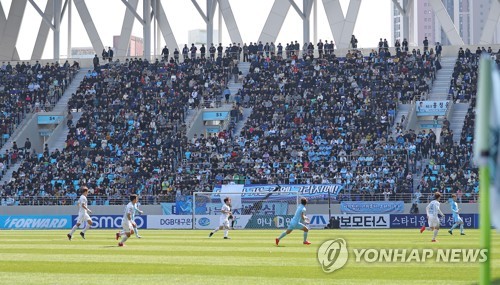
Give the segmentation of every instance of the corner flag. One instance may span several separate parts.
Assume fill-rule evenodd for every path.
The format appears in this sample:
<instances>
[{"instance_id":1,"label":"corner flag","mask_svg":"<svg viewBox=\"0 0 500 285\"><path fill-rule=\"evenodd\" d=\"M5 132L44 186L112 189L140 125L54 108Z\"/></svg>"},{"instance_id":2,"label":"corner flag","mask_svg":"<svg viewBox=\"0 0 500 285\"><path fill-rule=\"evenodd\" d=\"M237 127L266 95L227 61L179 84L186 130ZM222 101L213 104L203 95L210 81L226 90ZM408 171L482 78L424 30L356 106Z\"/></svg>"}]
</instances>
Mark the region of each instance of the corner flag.
<instances>
[{"instance_id":1,"label":"corner flag","mask_svg":"<svg viewBox=\"0 0 500 285\"><path fill-rule=\"evenodd\" d=\"M494 205L499 205L500 199L500 179L495 175L500 174L499 156L500 152L499 146L500 130L500 86L500 75L496 66L496 63L486 56L482 56L480 61L479 70L479 78L477 94L477 102L475 129L474 156L476 164L479 166L480 178L479 194L480 204L480 247L487 250L487 261L480 265L480 284L490 284L490 253L491 247L490 243L491 225L490 216L493 221L493 225L500 230L500 210Z\"/></svg>"}]
</instances>

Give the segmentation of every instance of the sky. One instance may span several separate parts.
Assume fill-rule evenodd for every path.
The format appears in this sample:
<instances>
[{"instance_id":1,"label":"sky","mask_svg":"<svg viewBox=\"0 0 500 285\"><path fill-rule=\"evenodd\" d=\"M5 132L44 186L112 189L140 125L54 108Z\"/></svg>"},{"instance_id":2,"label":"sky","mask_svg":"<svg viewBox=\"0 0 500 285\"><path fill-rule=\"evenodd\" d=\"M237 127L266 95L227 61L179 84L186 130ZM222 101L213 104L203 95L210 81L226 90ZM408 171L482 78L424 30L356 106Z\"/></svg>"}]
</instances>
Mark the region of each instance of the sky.
<instances>
[{"instance_id":1,"label":"sky","mask_svg":"<svg viewBox=\"0 0 500 285\"><path fill-rule=\"evenodd\" d=\"M363 0L361 4L354 32L359 42L357 47L374 47L378 44L379 38L387 38L391 43L390 18L391 0ZM274 2L273 0L229 0L241 34L244 42L257 41ZM104 46L112 46L113 36L120 34L125 8L121 0L85 0ZM185 44L188 40L188 30L206 29L205 23L190 0L161 0L166 14L178 44ZM29 59L31 55L42 18L28 1L17 43L17 46L21 59ZM302 20L291 6L277 40L283 43L295 40L302 42ZM71 39L73 47L90 47L91 44L74 4L72 10L72 34ZM318 0L318 39L333 39L321 0ZM64 15L61 26L60 45L61 56L66 58L67 50L68 28L68 16ZM42 58L53 58L53 38L50 31ZM135 20L133 31L134 36L142 37L142 25ZM229 34L223 23L222 43L226 44L230 42ZM0 0L5 14L8 14L11 0ZM340 0L344 15L346 15L349 0ZM48 0L34 0L43 11ZM142 16L142 0L139 0L137 13ZM203 10L206 6L206 2L202 0L197 0ZM295 0L298 6L302 7L302 0ZM311 23L311 41L313 38L312 21ZM216 21L214 29L218 26Z\"/></svg>"}]
</instances>

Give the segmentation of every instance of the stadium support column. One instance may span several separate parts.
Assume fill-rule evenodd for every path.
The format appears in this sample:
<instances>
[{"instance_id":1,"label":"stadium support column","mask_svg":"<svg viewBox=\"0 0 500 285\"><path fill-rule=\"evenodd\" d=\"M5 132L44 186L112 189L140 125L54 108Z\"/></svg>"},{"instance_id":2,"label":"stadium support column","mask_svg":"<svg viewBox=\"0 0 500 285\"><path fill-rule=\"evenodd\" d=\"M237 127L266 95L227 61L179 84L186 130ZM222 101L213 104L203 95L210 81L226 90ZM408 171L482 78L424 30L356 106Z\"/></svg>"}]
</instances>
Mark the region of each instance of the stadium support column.
<instances>
[{"instance_id":1,"label":"stadium support column","mask_svg":"<svg viewBox=\"0 0 500 285\"><path fill-rule=\"evenodd\" d=\"M53 56L54 60L59 60L60 58L60 36L61 16L62 0L54 0L54 4L53 8L54 12L54 28L53 45L54 43L53 50Z\"/></svg>"},{"instance_id":2,"label":"stadium support column","mask_svg":"<svg viewBox=\"0 0 500 285\"><path fill-rule=\"evenodd\" d=\"M134 23L134 17L138 17L138 19L142 25L143 21L139 16L135 16L138 4L138 0L129 0L128 3L129 5L125 4L126 8L121 30L120 36L116 48L116 57L124 57L128 55L130 40Z\"/></svg>"},{"instance_id":3,"label":"stadium support column","mask_svg":"<svg viewBox=\"0 0 500 285\"><path fill-rule=\"evenodd\" d=\"M303 13L302 11L303 19L303 39L304 43L306 43L311 42L310 35L310 17L312 10L312 6L314 2L314 0L303 0Z\"/></svg>"},{"instance_id":4,"label":"stadium support column","mask_svg":"<svg viewBox=\"0 0 500 285\"><path fill-rule=\"evenodd\" d=\"M402 6L400 2L400 0L392 0L394 6L398 9L401 14L403 19L403 23L402 28L403 26L402 37L404 39L409 39L409 11L413 2L413 0L401 0L402 2Z\"/></svg>"},{"instance_id":5,"label":"stadium support column","mask_svg":"<svg viewBox=\"0 0 500 285\"><path fill-rule=\"evenodd\" d=\"M207 0L207 13L206 17L207 29L207 46L210 46L213 42L213 32L215 16L215 12L217 4L217 0Z\"/></svg>"},{"instance_id":6,"label":"stadium support column","mask_svg":"<svg viewBox=\"0 0 500 285\"><path fill-rule=\"evenodd\" d=\"M6 20L4 27L0 32L2 33L0 36L1 41L0 44L0 59L5 60L12 60L15 55L15 48L19 34L22 21L27 2L27 0L12 1L8 17Z\"/></svg>"},{"instance_id":7,"label":"stadium support column","mask_svg":"<svg viewBox=\"0 0 500 285\"><path fill-rule=\"evenodd\" d=\"M499 18L500 14L500 0L492 0L489 14L488 15L479 43L481 45L492 44L493 42L493 35L494 35Z\"/></svg>"},{"instance_id":8,"label":"stadium support column","mask_svg":"<svg viewBox=\"0 0 500 285\"><path fill-rule=\"evenodd\" d=\"M67 46L67 58L70 58L71 56L72 42L71 43L72 31L72 0L67 0L67 5L68 12L67 10L68 16L68 27Z\"/></svg>"},{"instance_id":9,"label":"stadium support column","mask_svg":"<svg viewBox=\"0 0 500 285\"><path fill-rule=\"evenodd\" d=\"M218 0L219 4L219 10L223 17L224 17L224 21L225 23L232 42L237 43L243 44L242 38L237 25L229 0ZM222 33L221 28L219 25L219 37ZM220 24L220 19L219 22Z\"/></svg>"},{"instance_id":10,"label":"stadium support column","mask_svg":"<svg viewBox=\"0 0 500 285\"><path fill-rule=\"evenodd\" d=\"M165 41L166 45L168 46L170 50L170 54L173 54L175 48L179 48L174 35L167 18L160 0L158 0L157 3L158 7L156 16L158 20L158 24Z\"/></svg>"},{"instance_id":11,"label":"stadium support column","mask_svg":"<svg viewBox=\"0 0 500 285\"><path fill-rule=\"evenodd\" d=\"M275 42L284 22L289 9L291 5L288 0L275 0L275 1L269 14L261 33L259 37L259 41L266 42Z\"/></svg>"},{"instance_id":12,"label":"stadium support column","mask_svg":"<svg viewBox=\"0 0 500 285\"><path fill-rule=\"evenodd\" d=\"M340 0L323 0L323 5L325 10L332 34L338 48L348 48L350 43L350 39L353 32L361 4L361 0L350 0L347 13L345 18L340 4Z\"/></svg>"},{"instance_id":13,"label":"stadium support column","mask_svg":"<svg viewBox=\"0 0 500 285\"><path fill-rule=\"evenodd\" d=\"M88 36L90 40L96 54L100 54L104 48L101 40L93 21L89 11L84 0L74 0L74 4L85 28Z\"/></svg>"},{"instance_id":14,"label":"stadium support column","mask_svg":"<svg viewBox=\"0 0 500 285\"><path fill-rule=\"evenodd\" d=\"M143 17L142 17L144 22L143 27L143 31L144 51L144 55L143 57L149 61L151 57L151 15L150 17L151 9L151 0L143 0Z\"/></svg>"},{"instance_id":15,"label":"stadium support column","mask_svg":"<svg viewBox=\"0 0 500 285\"><path fill-rule=\"evenodd\" d=\"M464 45L463 39L460 36L454 24L443 3L439 0L428 0L443 29L451 45Z\"/></svg>"},{"instance_id":16,"label":"stadium support column","mask_svg":"<svg viewBox=\"0 0 500 285\"><path fill-rule=\"evenodd\" d=\"M45 47L47 41L48 35L50 29L56 29L51 23L53 18L54 8L54 0L48 0L45 8L45 12L39 14L42 18L31 57L32 60L37 60L42 58L43 51ZM37 7L35 3L30 1L32 5ZM34 8L38 11L40 9Z\"/></svg>"},{"instance_id":17,"label":"stadium support column","mask_svg":"<svg viewBox=\"0 0 500 285\"><path fill-rule=\"evenodd\" d=\"M303 42L305 43L309 43L310 41L310 16L312 9L313 0L303 0L303 11L301 11L297 4L293 0L289 0L289 1L291 5L296 11L303 21Z\"/></svg>"}]
</instances>

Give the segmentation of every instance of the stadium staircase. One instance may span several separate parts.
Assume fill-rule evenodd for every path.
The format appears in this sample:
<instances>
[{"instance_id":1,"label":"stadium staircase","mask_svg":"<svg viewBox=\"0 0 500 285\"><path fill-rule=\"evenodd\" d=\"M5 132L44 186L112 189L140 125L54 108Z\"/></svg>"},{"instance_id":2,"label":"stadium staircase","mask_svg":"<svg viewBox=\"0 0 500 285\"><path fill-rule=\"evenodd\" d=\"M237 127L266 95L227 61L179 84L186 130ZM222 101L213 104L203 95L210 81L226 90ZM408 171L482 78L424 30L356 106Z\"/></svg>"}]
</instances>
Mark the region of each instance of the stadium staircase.
<instances>
[{"instance_id":1,"label":"stadium staircase","mask_svg":"<svg viewBox=\"0 0 500 285\"><path fill-rule=\"evenodd\" d=\"M190 109L186 117L185 121L187 128L187 137L192 138L196 134L200 134L204 133L204 128L202 116L204 109ZM230 111L233 107L234 100L234 96L239 90L243 88L243 84L240 82L235 83L233 77L229 82L228 87L231 92L229 103L223 103L221 107L212 109L209 111ZM245 124L247 119L250 115L252 111L252 108L243 108L243 119L238 122L235 127L235 134L239 133ZM250 62L243 62L239 61L238 66L244 77L249 73L250 67Z\"/></svg>"},{"instance_id":2,"label":"stadium staircase","mask_svg":"<svg viewBox=\"0 0 500 285\"><path fill-rule=\"evenodd\" d=\"M441 57L441 69L437 71L436 78L433 83L432 87L427 100L432 101L441 101L452 100L452 97L448 94L449 92L450 84L455 64L457 57ZM443 118L439 118L437 123L437 125L432 116L427 116L425 117L418 117L416 131L433 129L437 136L439 140ZM462 118L462 121L465 117L465 114ZM455 133L456 130L452 128ZM457 132L460 133L461 129ZM459 115L460 113L456 114Z\"/></svg>"},{"instance_id":3,"label":"stadium staircase","mask_svg":"<svg viewBox=\"0 0 500 285\"><path fill-rule=\"evenodd\" d=\"M442 68L436 72L436 78L431 89L428 100L435 101L439 101L451 99L448 96L450 84L455 64L457 57L442 57L440 62Z\"/></svg>"},{"instance_id":4,"label":"stadium staircase","mask_svg":"<svg viewBox=\"0 0 500 285\"><path fill-rule=\"evenodd\" d=\"M65 91L62 97L56 104L52 112L66 113L68 107L68 103L73 93L75 93L88 70L89 69L81 69L75 76L71 83ZM50 150L52 151L59 147L60 151L64 146L69 129L66 124L66 120L63 121L58 128L57 127L47 141ZM14 141L25 141L21 138L27 137L26 132L30 132L28 126L36 117L34 113L28 116L18 127L9 141L4 146L1 150L2 154L11 148ZM0 180L0 184L2 185L11 180L13 172L18 170L23 160L19 160L18 162L10 166ZM81 116L82 112L73 112L73 122L75 123ZM38 153L42 151L37 148ZM19 145L21 148L23 145Z\"/></svg>"},{"instance_id":5,"label":"stadium staircase","mask_svg":"<svg viewBox=\"0 0 500 285\"><path fill-rule=\"evenodd\" d=\"M230 101L231 105L234 100L234 96L239 90L243 88L243 86L242 82L239 82L235 83L233 77L229 82L228 87L231 92ZM241 62L241 60L238 64L238 68L242 73L245 78L248 73L249 73L250 66L250 62Z\"/></svg>"},{"instance_id":6,"label":"stadium staircase","mask_svg":"<svg viewBox=\"0 0 500 285\"><path fill-rule=\"evenodd\" d=\"M464 125L465 118L467 114L469 106L469 103L455 103L457 104L453 104L453 108L451 112L450 113L448 120L450 121L450 129L453 130L453 141L455 142L459 142L461 137L462 130Z\"/></svg>"}]
</instances>

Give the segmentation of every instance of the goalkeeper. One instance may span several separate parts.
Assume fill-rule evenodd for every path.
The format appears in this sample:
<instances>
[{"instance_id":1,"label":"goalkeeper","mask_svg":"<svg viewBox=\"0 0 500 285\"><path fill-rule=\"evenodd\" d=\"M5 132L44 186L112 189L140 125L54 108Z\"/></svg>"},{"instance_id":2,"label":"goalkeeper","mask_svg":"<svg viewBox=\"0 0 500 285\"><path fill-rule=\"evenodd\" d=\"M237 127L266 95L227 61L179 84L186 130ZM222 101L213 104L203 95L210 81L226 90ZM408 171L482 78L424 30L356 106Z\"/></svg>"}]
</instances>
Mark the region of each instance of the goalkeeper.
<instances>
[{"instance_id":1,"label":"goalkeeper","mask_svg":"<svg viewBox=\"0 0 500 285\"><path fill-rule=\"evenodd\" d=\"M300 229L304 232L303 239L303 244L308 245L312 244L307 240L307 238L309 229L308 228L304 223L308 223L308 219L306 216L306 209L305 207L307 203L307 199L305 198L301 198L301 205L298 206L294 216L290 222L290 223L286 231L285 231L275 240L277 247L279 244L280 240L286 236L286 235L291 233L294 229Z\"/></svg>"}]
</instances>

